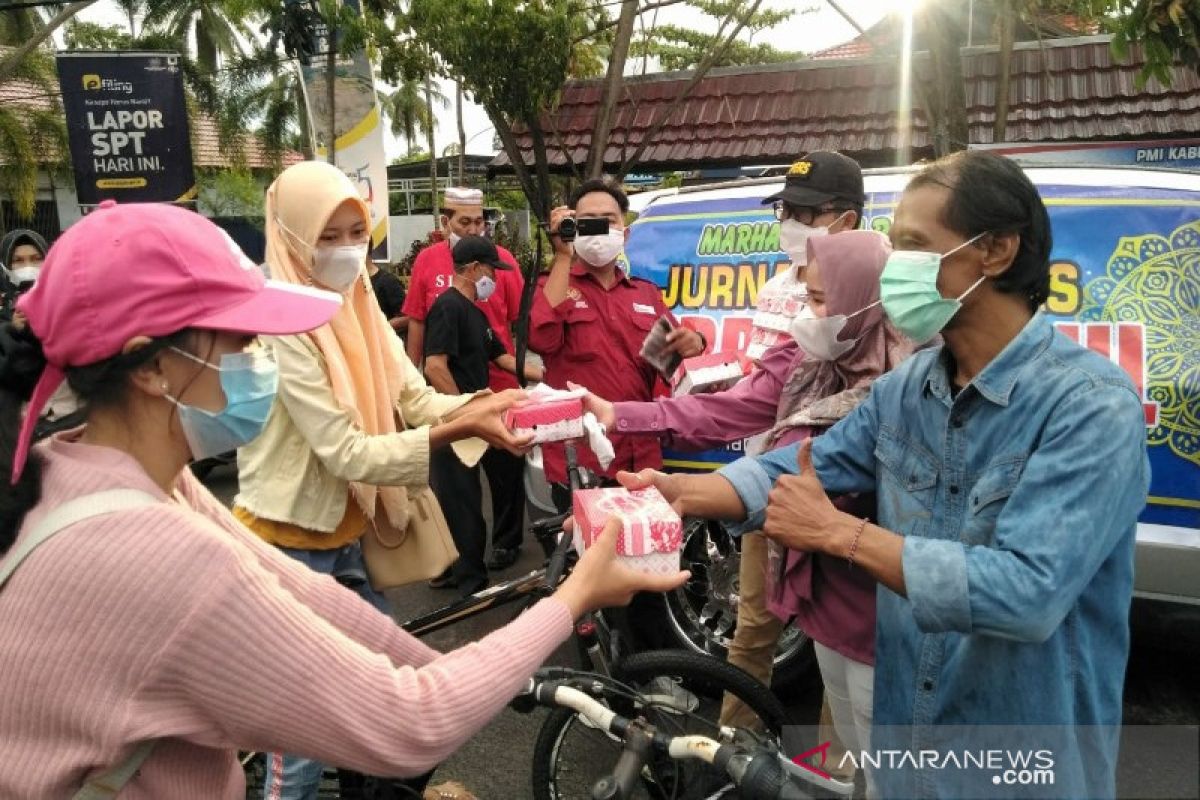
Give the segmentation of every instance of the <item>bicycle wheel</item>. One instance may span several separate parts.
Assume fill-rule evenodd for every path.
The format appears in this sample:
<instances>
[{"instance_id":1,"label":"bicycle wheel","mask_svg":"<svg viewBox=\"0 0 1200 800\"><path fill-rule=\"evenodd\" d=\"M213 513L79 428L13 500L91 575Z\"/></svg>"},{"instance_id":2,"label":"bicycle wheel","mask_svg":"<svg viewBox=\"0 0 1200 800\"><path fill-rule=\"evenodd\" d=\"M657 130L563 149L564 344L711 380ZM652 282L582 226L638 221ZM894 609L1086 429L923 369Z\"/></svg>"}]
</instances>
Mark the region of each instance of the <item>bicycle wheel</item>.
<instances>
[{"instance_id":1,"label":"bicycle wheel","mask_svg":"<svg viewBox=\"0 0 1200 800\"><path fill-rule=\"evenodd\" d=\"M737 624L741 561L740 547L719 523L709 520L692 519L684 521L681 569L689 570L693 576L678 589L660 594L641 594L634 597L631 614L634 651L679 648L724 659L737 632ZM771 677L771 688L782 696L821 688L821 678L810 637L798 626L790 623L784 629L775 648L775 662Z\"/></svg>"},{"instance_id":2,"label":"bicycle wheel","mask_svg":"<svg viewBox=\"0 0 1200 800\"><path fill-rule=\"evenodd\" d=\"M718 721L723 693L727 692L741 699L762 721L769 735L778 737L789 719L786 711L770 690L740 669L712 657L685 651L652 651L630 655L620 663L613 676L647 697L647 702L611 701L617 711L626 716L640 715L668 734L701 734L715 738L719 731ZM549 714L538 735L533 754L532 778L534 800L586 800L596 781L612 771L622 744L604 731L597 730L568 709L555 709ZM658 755L644 770L635 797L662 800L673 798L707 798L718 794L728 783L721 771L697 761L677 761Z\"/></svg>"}]
</instances>

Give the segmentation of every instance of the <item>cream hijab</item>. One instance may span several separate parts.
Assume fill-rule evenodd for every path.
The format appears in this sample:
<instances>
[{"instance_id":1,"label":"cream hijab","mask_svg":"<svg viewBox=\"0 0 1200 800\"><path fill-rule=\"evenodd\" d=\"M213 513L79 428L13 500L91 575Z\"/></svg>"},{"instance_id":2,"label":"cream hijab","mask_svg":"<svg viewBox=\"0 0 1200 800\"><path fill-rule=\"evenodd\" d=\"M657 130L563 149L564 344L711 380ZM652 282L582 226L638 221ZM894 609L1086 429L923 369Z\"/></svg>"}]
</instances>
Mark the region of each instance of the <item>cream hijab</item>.
<instances>
[{"instance_id":1,"label":"cream hijab","mask_svg":"<svg viewBox=\"0 0 1200 800\"><path fill-rule=\"evenodd\" d=\"M349 414L353 423L368 435L381 435L397 432L402 422L398 420L398 404L403 384L402 368L393 354L393 334L367 287L366 270L344 295L345 302L330 322L308 333L324 358L327 375L338 405ZM312 285L312 256L320 236L334 211L344 202L353 202L370 226L370 210L346 175L325 162L305 161L286 169L268 189L266 199L266 259L273 279L301 285ZM408 525L407 491L398 487L379 487L352 481L350 491L367 517L374 521L377 501L381 504L391 524L402 530Z\"/></svg>"}]
</instances>

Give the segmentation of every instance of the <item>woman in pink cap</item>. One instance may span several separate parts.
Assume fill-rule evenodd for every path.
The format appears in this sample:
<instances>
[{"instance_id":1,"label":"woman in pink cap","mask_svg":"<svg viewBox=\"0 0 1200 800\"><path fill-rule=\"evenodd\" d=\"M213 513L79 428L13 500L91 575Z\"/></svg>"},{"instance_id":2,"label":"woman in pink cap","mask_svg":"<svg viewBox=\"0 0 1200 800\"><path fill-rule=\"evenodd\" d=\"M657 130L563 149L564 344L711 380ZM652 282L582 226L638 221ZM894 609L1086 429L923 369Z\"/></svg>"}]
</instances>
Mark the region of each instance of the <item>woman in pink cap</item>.
<instances>
[{"instance_id":1,"label":"woman in pink cap","mask_svg":"<svg viewBox=\"0 0 1200 800\"><path fill-rule=\"evenodd\" d=\"M372 774L402 776L423 773L459 746L503 707L537 665L569 636L573 619L589 608L623 602L637 589L661 590L685 577L655 580L636 575L614 562L615 526L606 547L590 550L556 595L476 644L443 656L423 645L350 591L265 544L241 525L185 468L192 459L243 445L260 431L275 400L276 364L256 336L293 334L325 324L342 306L338 294L270 282L209 221L175 206L104 204L67 231L50 251L36 286L18 304L36 338L4 365L19 378L0 387L0 466L12 484L0 497L0 748L0 797L242 798L244 784L237 749L295 751ZM86 424L31 447L32 428L44 403L65 378L85 406ZM372 708L370 718L348 709Z\"/></svg>"}]
</instances>

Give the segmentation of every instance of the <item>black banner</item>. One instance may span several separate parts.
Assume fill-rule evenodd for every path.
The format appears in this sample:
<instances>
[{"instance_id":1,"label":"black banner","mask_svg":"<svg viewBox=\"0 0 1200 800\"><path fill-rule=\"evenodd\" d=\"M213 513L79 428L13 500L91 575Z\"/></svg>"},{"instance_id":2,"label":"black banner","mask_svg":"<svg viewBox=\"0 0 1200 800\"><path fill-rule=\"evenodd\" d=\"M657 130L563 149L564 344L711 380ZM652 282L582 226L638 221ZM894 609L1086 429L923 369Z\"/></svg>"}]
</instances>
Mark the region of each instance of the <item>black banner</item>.
<instances>
[{"instance_id":1,"label":"black banner","mask_svg":"<svg viewBox=\"0 0 1200 800\"><path fill-rule=\"evenodd\" d=\"M196 192L184 90L178 54L161 52L62 52L56 56L79 204L88 207L110 198L121 202L181 201L195 200Z\"/></svg>"}]
</instances>

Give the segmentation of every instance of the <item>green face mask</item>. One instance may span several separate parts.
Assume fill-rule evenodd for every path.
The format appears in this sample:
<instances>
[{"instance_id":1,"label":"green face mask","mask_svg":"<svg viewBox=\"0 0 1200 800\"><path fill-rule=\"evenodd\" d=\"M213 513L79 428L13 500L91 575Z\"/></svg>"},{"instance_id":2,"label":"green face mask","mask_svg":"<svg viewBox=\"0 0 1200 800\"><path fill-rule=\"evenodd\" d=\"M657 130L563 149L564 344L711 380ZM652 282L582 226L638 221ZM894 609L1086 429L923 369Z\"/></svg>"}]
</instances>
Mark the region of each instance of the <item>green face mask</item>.
<instances>
[{"instance_id":1,"label":"green face mask","mask_svg":"<svg viewBox=\"0 0 1200 800\"><path fill-rule=\"evenodd\" d=\"M898 330L917 344L922 344L933 338L961 308L962 300L984 281L984 275L957 298L943 298L937 287L937 278L942 260L981 238L985 233L981 233L944 254L932 252L896 250L889 257L880 277L880 296L885 313Z\"/></svg>"}]
</instances>

